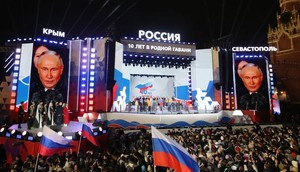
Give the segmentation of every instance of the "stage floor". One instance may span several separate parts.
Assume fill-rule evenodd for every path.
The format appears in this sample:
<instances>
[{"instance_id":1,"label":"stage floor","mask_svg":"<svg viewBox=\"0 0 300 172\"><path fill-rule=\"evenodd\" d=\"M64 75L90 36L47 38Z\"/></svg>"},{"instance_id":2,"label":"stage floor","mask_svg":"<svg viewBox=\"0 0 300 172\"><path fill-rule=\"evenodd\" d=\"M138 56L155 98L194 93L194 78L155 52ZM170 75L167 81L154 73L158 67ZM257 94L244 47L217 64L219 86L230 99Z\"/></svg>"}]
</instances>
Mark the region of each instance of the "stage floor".
<instances>
[{"instance_id":1,"label":"stage floor","mask_svg":"<svg viewBox=\"0 0 300 172\"><path fill-rule=\"evenodd\" d=\"M118 112L113 112L100 114L102 120L107 122L108 129L109 128L137 129L141 128L148 129L152 126L159 128L195 127L208 126L216 126L224 124L250 124L252 123L251 119L245 119L243 115L239 116L234 116L233 111L227 111L221 110L223 111L204 113L206 112L200 113L196 112L192 113L148 113Z\"/></svg>"},{"instance_id":2,"label":"stage floor","mask_svg":"<svg viewBox=\"0 0 300 172\"><path fill-rule=\"evenodd\" d=\"M93 124L96 119L104 123L103 126L109 128L132 129L149 129L153 126L160 128L194 127L209 126L215 126L227 124L253 124L251 120L248 115L244 115L242 114L238 116L234 115L233 111L222 110L217 112L201 113L154 113L145 113L123 112L94 113L90 113L84 114L81 118L85 118L85 122L72 121L71 120L67 126L51 126L49 127L57 132L61 131L65 136L70 135L74 136L78 131L81 131L82 127L82 123L87 124L91 129L100 128ZM24 131L28 131L35 136L40 131L42 131L42 128L31 128L31 130L28 130L27 123L22 123L20 130L17 124L12 125L8 130L16 130L21 133Z\"/></svg>"}]
</instances>

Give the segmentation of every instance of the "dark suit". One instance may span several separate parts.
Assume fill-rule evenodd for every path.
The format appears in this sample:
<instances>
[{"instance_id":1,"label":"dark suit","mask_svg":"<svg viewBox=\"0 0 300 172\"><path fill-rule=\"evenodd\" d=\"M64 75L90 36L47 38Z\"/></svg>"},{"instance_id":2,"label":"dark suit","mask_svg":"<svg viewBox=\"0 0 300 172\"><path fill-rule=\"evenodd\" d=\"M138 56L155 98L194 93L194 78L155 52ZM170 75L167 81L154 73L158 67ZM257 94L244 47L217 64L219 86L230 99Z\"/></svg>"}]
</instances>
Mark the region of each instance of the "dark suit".
<instances>
[{"instance_id":1,"label":"dark suit","mask_svg":"<svg viewBox=\"0 0 300 172\"><path fill-rule=\"evenodd\" d=\"M21 128L21 124L23 120L24 114L25 113L24 106L22 103L19 107L18 114L18 128Z\"/></svg>"},{"instance_id":2,"label":"dark suit","mask_svg":"<svg viewBox=\"0 0 300 172\"><path fill-rule=\"evenodd\" d=\"M263 89L261 89L257 91L259 92L251 93L250 93L246 90L243 91L245 92L239 93L238 104L238 109L249 110L265 110L270 108L269 105L269 101L267 92Z\"/></svg>"},{"instance_id":3,"label":"dark suit","mask_svg":"<svg viewBox=\"0 0 300 172\"><path fill-rule=\"evenodd\" d=\"M60 90L51 90L43 91L45 90L40 90L36 92L35 92L32 97L32 102L37 102L35 103L43 102L44 104L43 114L41 117L43 120L43 125L51 125L52 117L51 112L49 117L48 112L48 106L50 109L52 113L54 111L53 107L49 107L50 102L54 103L53 104L57 102L63 102L63 96L61 92L58 91Z\"/></svg>"},{"instance_id":4,"label":"dark suit","mask_svg":"<svg viewBox=\"0 0 300 172\"><path fill-rule=\"evenodd\" d=\"M42 102L48 104L51 102L49 101L53 101L53 103L58 102L63 102L67 99L66 98L65 92L66 94L66 89L63 79L61 79L53 90L48 90L46 91L40 81L32 83L31 86L30 90L31 94L31 102L35 102L36 105L40 103L38 102Z\"/></svg>"},{"instance_id":5,"label":"dark suit","mask_svg":"<svg viewBox=\"0 0 300 172\"><path fill-rule=\"evenodd\" d=\"M34 120L36 113L36 105L35 104L31 104L29 108L29 112L28 116L27 125L28 129L30 130L33 125Z\"/></svg>"},{"instance_id":6,"label":"dark suit","mask_svg":"<svg viewBox=\"0 0 300 172\"><path fill-rule=\"evenodd\" d=\"M63 93L65 93L62 86L63 85L60 81L54 89L50 89L46 90L43 86L39 80L38 82L31 83L31 90L30 88L31 94L31 103L33 102L38 106L42 101L43 105L43 108L40 108L37 113L39 113L39 115L36 115L34 122L34 127L40 127L39 123L43 120L43 124L51 125L51 119L48 119L48 108L51 101L54 105L57 102L64 102L64 98ZM47 106L46 110L45 107L45 106Z\"/></svg>"},{"instance_id":7,"label":"dark suit","mask_svg":"<svg viewBox=\"0 0 300 172\"><path fill-rule=\"evenodd\" d=\"M56 102L63 102L63 97L62 93L58 90L50 90L44 91L46 90L40 90L34 93L33 94L32 99L31 101L36 103L43 102L46 104L48 104L51 102L49 101Z\"/></svg>"},{"instance_id":8,"label":"dark suit","mask_svg":"<svg viewBox=\"0 0 300 172\"><path fill-rule=\"evenodd\" d=\"M57 104L56 106L55 115L55 119L54 117L55 124L59 126L63 124L63 116L64 118L63 114L64 115L63 111L63 107L62 104Z\"/></svg>"}]
</instances>

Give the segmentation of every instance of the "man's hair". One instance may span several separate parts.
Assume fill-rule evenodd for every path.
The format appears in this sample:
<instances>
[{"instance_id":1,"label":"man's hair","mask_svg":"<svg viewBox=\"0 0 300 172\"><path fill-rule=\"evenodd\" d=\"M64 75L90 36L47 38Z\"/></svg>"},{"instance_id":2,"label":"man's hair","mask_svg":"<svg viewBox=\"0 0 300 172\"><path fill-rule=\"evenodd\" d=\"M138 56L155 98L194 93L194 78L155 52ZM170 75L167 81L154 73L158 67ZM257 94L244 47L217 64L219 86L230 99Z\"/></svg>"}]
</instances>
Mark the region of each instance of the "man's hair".
<instances>
[{"instance_id":1,"label":"man's hair","mask_svg":"<svg viewBox=\"0 0 300 172\"><path fill-rule=\"evenodd\" d=\"M61 65L62 67L64 65L61 57L60 54L55 51L51 50L47 50L49 51L45 51L38 56L39 58L37 64L41 63L40 62L40 58L44 55L48 55L46 54L50 55L53 55L58 57Z\"/></svg>"},{"instance_id":2,"label":"man's hair","mask_svg":"<svg viewBox=\"0 0 300 172\"><path fill-rule=\"evenodd\" d=\"M257 65L253 63L249 63L245 65L244 65L241 71L241 75L245 74L244 73L244 70L242 70L246 67L253 67L257 68L260 74L262 75L263 73L260 67Z\"/></svg>"}]
</instances>

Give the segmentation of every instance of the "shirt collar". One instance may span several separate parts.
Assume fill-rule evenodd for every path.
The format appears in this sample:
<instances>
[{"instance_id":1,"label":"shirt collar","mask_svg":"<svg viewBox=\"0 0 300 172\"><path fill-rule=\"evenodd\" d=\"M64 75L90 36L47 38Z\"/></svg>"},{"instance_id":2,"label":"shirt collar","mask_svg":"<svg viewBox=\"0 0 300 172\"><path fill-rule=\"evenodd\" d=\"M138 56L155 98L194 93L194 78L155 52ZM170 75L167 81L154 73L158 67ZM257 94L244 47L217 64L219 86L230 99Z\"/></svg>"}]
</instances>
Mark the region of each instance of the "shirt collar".
<instances>
[{"instance_id":1,"label":"shirt collar","mask_svg":"<svg viewBox=\"0 0 300 172\"><path fill-rule=\"evenodd\" d=\"M56 90L54 88L50 89L44 88L44 90L45 92L49 90Z\"/></svg>"}]
</instances>

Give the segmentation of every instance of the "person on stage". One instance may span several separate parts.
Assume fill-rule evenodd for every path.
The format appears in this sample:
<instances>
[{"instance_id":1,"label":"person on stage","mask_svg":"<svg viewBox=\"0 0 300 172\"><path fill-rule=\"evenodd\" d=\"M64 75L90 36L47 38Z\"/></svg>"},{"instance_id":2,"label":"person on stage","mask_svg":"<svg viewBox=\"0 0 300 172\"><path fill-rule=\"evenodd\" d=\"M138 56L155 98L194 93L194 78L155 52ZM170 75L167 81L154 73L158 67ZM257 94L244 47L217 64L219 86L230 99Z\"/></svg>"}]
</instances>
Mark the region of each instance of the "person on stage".
<instances>
[{"instance_id":1,"label":"person on stage","mask_svg":"<svg viewBox=\"0 0 300 172\"><path fill-rule=\"evenodd\" d=\"M21 128L21 123L22 123L25 112L24 108L24 104L23 100L20 104L18 112L18 128Z\"/></svg>"},{"instance_id":2,"label":"person on stage","mask_svg":"<svg viewBox=\"0 0 300 172\"><path fill-rule=\"evenodd\" d=\"M64 122L64 126L68 126L69 122L69 112L68 107L66 103L63 103L63 110Z\"/></svg>"},{"instance_id":3,"label":"person on stage","mask_svg":"<svg viewBox=\"0 0 300 172\"><path fill-rule=\"evenodd\" d=\"M39 102L38 106L37 104L35 119L34 117L33 127L36 128L42 128L43 111L44 109L43 102Z\"/></svg>"},{"instance_id":4,"label":"person on stage","mask_svg":"<svg viewBox=\"0 0 300 172\"><path fill-rule=\"evenodd\" d=\"M47 111L48 122L46 123L49 125L54 125L54 106L53 101L50 101Z\"/></svg>"},{"instance_id":5,"label":"person on stage","mask_svg":"<svg viewBox=\"0 0 300 172\"><path fill-rule=\"evenodd\" d=\"M57 126L61 126L62 125L64 121L64 117L63 116L64 114L63 109L62 102L56 102L55 113L55 117L54 119L55 123Z\"/></svg>"},{"instance_id":6,"label":"person on stage","mask_svg":"<svg viewBox=\"0 0 300 172\"><path fill-rule=\"evenodd\" d=\"M33 122L35 117L36 107L35 103L33 102L32 102L29 108L28 118L27 122L27 126L28 130L32 129L30 128L33 127Z\"/></svg>"}]
</instances>

